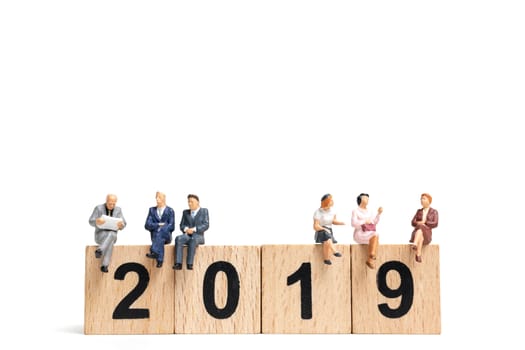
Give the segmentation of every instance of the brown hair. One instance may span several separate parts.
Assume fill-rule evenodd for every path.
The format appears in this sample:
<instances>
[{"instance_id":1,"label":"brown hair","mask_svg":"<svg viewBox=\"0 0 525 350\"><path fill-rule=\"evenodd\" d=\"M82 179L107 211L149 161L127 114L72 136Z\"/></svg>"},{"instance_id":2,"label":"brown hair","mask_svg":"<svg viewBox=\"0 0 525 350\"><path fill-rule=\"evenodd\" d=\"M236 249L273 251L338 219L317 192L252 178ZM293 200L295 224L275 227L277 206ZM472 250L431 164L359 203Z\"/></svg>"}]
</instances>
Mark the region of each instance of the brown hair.
<instances>
[{"instance_id":1,"label":"brown hair","mask_svg":"<svg viewBox=\"0 0 525 350\"><path fill-rule=\"evenodd\" d=\"M427 193L425 193L421 194L421 197L423 197L423 196L427 198L429 202L429 204L432 203L432 197L431 195Z\"/></svg>"},{"instance_id":2,"label":"brown hair","mask_svg":"<svg viewBox=\"0 0 525 350\"><path fill-rule=\"evenodd\" d=\"M187 197L187 199L193 198L198 202L200 202L199 197L197 195L193 194L189 194Z\"/></svg>"}]
</instances>

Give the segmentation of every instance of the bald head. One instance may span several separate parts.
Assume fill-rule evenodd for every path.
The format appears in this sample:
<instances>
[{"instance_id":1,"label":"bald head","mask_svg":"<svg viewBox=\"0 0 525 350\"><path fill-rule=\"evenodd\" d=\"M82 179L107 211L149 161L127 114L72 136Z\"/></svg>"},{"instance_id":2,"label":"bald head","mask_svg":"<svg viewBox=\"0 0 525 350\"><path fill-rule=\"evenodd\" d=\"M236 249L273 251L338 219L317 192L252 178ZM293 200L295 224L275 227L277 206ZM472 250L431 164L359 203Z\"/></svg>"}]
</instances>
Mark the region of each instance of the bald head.
<instances>
[{"instance_id":1,"label":"bald head","mask_svg":"<svg viewBox=\"0 0 525 350\"><path fill-rule=\"evenodd\" d=\"M106 197L106 205L107 209L112 210L114 209L117 201L117 196L113 194L108 194Z\"/></svg>"}]
</instances>

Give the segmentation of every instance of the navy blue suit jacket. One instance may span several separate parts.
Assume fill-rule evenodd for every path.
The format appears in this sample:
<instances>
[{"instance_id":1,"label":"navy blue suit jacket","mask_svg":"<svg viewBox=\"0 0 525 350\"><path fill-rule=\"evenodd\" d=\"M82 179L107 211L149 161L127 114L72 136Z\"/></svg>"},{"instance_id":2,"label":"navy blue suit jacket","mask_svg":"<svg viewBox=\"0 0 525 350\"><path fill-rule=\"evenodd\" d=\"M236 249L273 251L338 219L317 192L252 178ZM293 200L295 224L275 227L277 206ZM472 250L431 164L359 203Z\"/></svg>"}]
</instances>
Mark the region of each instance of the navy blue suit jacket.
<instances>
[{"instance_id":1,"label":"navy blue suit jacket","mask_svg":"<svg viewBox=\"0 0 525 350\"><path fill-rule=\"evenodd\" d=\"M208 230L209 226L209 216L207 208L200 208L195 217L193 219L191 215L191 210L189 209L184 210L180 224L180 229L184 234L184 228L186 227L191 228L195 227L196 231L193 235L201 236L204 245L204 233Z\"/></svg>"},{"instance_id":2,"label":"navy blue suit jacket","mask_svg":"<svg viewBox=\"0 0 525 350\"><path fill-rule=\"evenodd\" d=\"M162 217L159 218L157 211L157 207L153 207L149 208L149 210L145 225L145 229L149 231L152 235L156 232L161 232L163 237L167 240L169 238L169 243L172 239L172 233L176 227L174 226L175 220L175 215L174 210L170 207L166 206L163 212ZM160 226L159 223L165 223L165 226Z\"/></svg>"}]
</instances>

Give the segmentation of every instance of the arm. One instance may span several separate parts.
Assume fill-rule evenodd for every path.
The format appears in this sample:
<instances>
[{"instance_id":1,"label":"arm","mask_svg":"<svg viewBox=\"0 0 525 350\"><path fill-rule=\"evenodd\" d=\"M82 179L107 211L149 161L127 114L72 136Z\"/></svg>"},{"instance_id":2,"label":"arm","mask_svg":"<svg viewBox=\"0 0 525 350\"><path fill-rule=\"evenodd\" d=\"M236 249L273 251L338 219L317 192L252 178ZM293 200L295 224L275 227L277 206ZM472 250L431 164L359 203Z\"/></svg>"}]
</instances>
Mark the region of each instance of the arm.
<instances>
[{"instance_id":1,"label":"arm","mask_svg":"<svg viewBox=\"0 0 525 350\"><path fill-rule=\"evenodd\" d=\"M169 210L168 220L166 224L166 230L171 233L172 232L175 230L175 214L173 209L172 208L166 209Z\"/></svg>"},{"instance_id":2,"label":"arm","mask_svg":"<svg viewBox=\"0 0 525 350\"><path fill-rule=\"evenodd\" d=\"M122 219L122 223L119 227L120 230L124 229L126 227L127 223L123 215L122 211L120 207L116 207L115 214L116 217Z\"/></svg>"},{"instance_id":3,"label":"arm","mask_svg":"<svg viewBox=\"0 0 525 350\"><path fill-rule=\"evenodd\" d=\"M417 222L417 217L419 210L417 210L416 213L413 218L411 222L411 224L414 228L415 227L418 225Z\"/></svg>"},{"instance_id":4,"label":"arm","mask_svg":"<svg viewBox=\"0 0 525 350\"><path fill-rule=\"evenodd\" d=\"M95 207L89 219L89 224L94 227L96 227L96 219L100 217L102 215L99 212L98 207L99 206Z\"/></svg>"},{"instance_id":5,"label":"arm","mask_svg":"<svg viewBox=\"0 0 525 350\"><path fill-rule=\"evenodd\" d=\"M432 228L432 229L437 227L438 225L438 214L437 210L433 209L431 209L427 216L427 219L425 223L428 227Z\"/></svg>"},{"instance_id":6,"label":"arm","mask_svg":"<svg viewBox=\"0 0 525 350\"><path fill-rule=\"evenodd\" d=\"M188 210L184 210L182 215L181 220L179 227L181 232L184 233L185 233L185 228L188 227L188 224L185 219L187 214Z\"/></svg>"},{"instance_id":7,"label":"arm","mask_svg":"<svg viewBox=\"0 0 525 350\"><path fill-rule=\"evenodd\" d=\"M378 211L373 221L374 224L378 224L378 223L380 219L380 215L382 214L383 210L383 209L384 208L380 207L379 206Z\"/></svg>"},{"instance_id":8,"label":"arm","mask_svg":"<svg viewBox=\"0 0 525 350\"><path fill-rule=\"evenodd\" d=\"M342 221L337 220L336 215L334 215L334 220L333 218L332 224L337 225L344 225L346 224Z\"/></svg>"},{"instance_id":9,"label":"arm","mask_svg":"<svg viewBox=\"0 0 525 350\"><path fill-rule=\"evenodd\" d=\"M209 226L209 214L207 209L206 208L202 208L199 210L203 212L202 213L200 217L201 218L197 224L196 222L196 233L202 234L203 233L208 230Z\"/></svg>"},{"instance_id":10,"label":"arm","mask_svg":"<svg viewBox=\"0 0 525 350\"><path fill-rule=\"evenodd\" d=\"M313 225L314 231L321 231L325 229L320 225L320 223L319 219L314 219L314 223Z\"/></svg>"},{"instance_id":11,"label":"arm","mask_svg":"<svg viewBox=\"0 0 525 350\"><path fill-rule=\"evenodd\" d=\"M362 219L359 218L355 209L352 213L351 225L355 228L356 228L360 229L362 225L366 223L366 220Z\"/></svg>"},{"instance_id":12,"label":"arm","mask_svg":"<svg viewBox=\"0 0 525 350\"><path fill-rule=\"evenodd\" d=\"M151 232L157 230L159 226L158 222L156 222L154 212L152 215L152 212L151 207L148 211L148 214L145 225L145 229Z\"/></svg>"}]
</instances>

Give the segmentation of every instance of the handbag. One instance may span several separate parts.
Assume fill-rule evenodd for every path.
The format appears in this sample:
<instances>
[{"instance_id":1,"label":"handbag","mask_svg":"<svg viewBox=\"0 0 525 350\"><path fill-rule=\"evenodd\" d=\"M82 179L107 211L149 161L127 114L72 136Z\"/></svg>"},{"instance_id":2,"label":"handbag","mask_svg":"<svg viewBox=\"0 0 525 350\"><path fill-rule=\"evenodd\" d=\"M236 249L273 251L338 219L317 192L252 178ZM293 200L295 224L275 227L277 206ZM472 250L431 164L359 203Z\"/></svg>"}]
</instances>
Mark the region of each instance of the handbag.
<instances>
[{"instance_id":1,"label":"handbag","mask_svg":"<svg viewBox=\"0 0 525 350\"><path fill-rule=\"evenodd\" d=\"M370 224L364 224L361 226L362 230L366 232L367 231L376 231L376 225L372 223L368 223Z\"/></svg>"}]
</instances>

